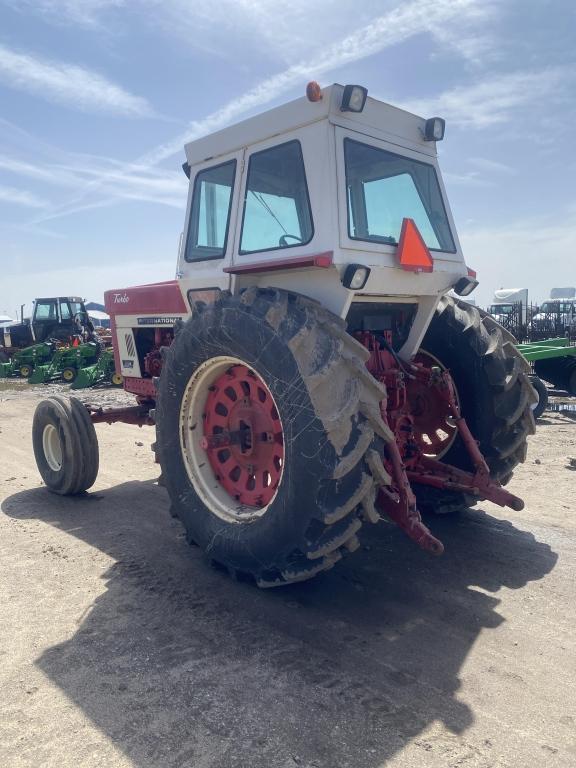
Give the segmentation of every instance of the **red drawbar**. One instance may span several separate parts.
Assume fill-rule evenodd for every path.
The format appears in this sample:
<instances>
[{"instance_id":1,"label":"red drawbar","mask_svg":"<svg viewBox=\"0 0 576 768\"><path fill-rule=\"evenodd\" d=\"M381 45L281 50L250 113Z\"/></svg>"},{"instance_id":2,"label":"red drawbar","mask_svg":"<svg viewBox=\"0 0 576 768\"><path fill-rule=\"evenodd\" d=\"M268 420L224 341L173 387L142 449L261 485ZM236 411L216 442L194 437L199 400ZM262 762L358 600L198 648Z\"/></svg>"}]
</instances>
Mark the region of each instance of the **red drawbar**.
<instances>
[{"instance_id":1,"label":"red drawbar","mask_svg":"<svg viewBox=\"0 0 576 768\"><path fill-rule=\"evenodd\" d=\"M403 220L399 243L397 251L398 260L402 268L406 270L418 272L433 272L433 260L429 251L413 219L405 218Z\"/></svg>"}]
</instances>

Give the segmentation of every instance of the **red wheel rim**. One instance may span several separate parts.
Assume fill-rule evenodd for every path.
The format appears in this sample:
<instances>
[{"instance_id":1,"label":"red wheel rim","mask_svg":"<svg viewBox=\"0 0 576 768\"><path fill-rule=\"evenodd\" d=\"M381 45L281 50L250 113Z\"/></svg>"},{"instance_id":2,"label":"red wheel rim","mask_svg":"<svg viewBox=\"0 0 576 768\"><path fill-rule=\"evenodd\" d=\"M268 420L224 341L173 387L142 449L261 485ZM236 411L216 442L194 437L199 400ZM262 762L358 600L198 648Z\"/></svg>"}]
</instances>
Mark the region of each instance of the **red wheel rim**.
<instances>
[{"instance_id":1,"label":"red wheel rim","mask_svg":"<svg viewBox=\"0 0 576 768\"><path fill-rule=\"evenodd\" d=\"M439 458L449 450L457 434L457 428L452 419L450 411L446 402L436 387L427 385L417 379L407 381L407 394L410 407L410 412L413 418L413 430L414 438L423 454L430 457ZM427 368L434 366L444 367L435 357L423 351L419 351L411 361Z\"/></svg>"},{"instance_id":2,"label":"red wheel rim","mask_svg":"<svg viewBox=\"0 0 576 768\"><path fill-rule=\"evenodd\" d=\"M267 386L256 373L244 365L233 365L210 386L203 417L203 436L202 445L217 480L230 496L243 505L259 509L268 505L275 496L281 478L284 459L284 446L282 424L272 396Z\"/></svg>"}]
</instances>

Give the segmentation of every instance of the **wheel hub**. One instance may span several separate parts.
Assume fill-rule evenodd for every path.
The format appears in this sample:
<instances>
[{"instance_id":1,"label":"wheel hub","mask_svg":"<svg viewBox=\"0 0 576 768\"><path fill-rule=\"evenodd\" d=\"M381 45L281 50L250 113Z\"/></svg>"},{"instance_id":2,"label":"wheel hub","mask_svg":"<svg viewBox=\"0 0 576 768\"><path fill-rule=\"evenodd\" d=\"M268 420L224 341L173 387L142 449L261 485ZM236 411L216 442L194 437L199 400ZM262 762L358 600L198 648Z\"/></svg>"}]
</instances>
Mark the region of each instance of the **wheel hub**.
<instances>
[{"instance_id":1,"label":"wheel hub","mask_svg":"<svg viewBox=\"0 0 576 768\"><path fill-rule=\"evenodd\" d=\"M45 458L51 470L58 472L62 467L62 448L57 428L53 424L49 423L44 428L42 435L42 445Z\"/></svg>"},{"instance_id":2,"label":"wheel hub","mask_svg":"<svg viewBox=\"0 0 576 768\"><path fill-rule=\"evenodd\" d=\"M428 457L438 459L445 455L454 442L458 431L453 419L447 402L438 387L415 378L407 381L407 397L412 418L413 437L423 454ZM412 362L422 365L427 368L439 367L443 368L442 364L432 355L422 350L417 353Z\"/></svg>"},{"instance_id":3,"label":"wheel hub","mask_svg":"<svg viewBox=\"0 0 576 768\"><path fill-rule=\"evenodd\" d=\"M259 509L269 504L276 492L280 480L284 455L282 425L271 394L262 380L245 365L233 365L210 386L204 413L204 434L201 442L217 480L233 499L246 506Z\"/></svg>"}]
</instances>

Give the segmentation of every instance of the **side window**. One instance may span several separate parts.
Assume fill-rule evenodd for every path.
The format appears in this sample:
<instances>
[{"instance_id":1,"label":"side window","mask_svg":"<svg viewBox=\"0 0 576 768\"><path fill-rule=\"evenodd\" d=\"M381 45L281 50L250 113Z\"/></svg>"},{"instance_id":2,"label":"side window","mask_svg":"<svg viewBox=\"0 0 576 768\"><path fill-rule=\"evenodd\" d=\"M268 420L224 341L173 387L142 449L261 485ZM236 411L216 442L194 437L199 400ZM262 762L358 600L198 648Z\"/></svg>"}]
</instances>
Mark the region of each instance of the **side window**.
<instances>
[{"instance_id":1,"label":"side window","mask_svg":"<svg viewBox=\"0 0 576 768\"><path fill-rule=\"evenodd\" d=\"M36 303L34 315L34 320L57 320L56 301L40 301Z\"/></svg>"},{"instance_id":2,"label":"side window","mask_svg":"<svg viewBox=\"0 0 576 768\"><path fill-rule=\"evenodd\" d=\"M68 320L71 318L71 314L70 309L68 302L62 301L60 303L60 309L61 319L64 320Z\"/></svg>"},{"instance_id":3,"label":"side window","mask_svg":"<svg viewBox=\"0 0 576 768\"><path fill-rule=\"evenodd\" d=\"M236 167L236 161L234 160L201 171L195 177L185 254L185 259L189 262L220 258L225 256Z\"/></svg>"},{"instance_id":4,"label":"side window","mask_svg":"<svg viewBox=\"0 0 576 768\"><path fill-rule=\"evenodd\" d=\"M240 246L240 254L297 246L311 241L313 234L313 224L300 141L292 141L252 154L249 161Z\"/></svg>"}]
</instances>

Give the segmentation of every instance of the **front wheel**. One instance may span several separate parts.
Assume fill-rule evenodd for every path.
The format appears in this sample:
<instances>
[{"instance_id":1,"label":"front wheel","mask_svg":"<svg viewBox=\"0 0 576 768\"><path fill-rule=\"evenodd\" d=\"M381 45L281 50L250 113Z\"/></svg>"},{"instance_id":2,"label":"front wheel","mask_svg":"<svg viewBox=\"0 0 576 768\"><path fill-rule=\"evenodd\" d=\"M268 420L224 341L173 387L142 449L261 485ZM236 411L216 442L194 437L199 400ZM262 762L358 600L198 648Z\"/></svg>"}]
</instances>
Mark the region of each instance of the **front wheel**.
<instances>
[{"instance_id":1,"label":"front wheel","mask_svg":"<svg viewBox=\"0 0 576 768\"><path fill-rule=\"evenodd\" d=\"M97 476L99 464L99 454L97 438L94 427L87 410L79 399L53 396L40 402L35 411L32 430L33 446L37 466L44 483L50 491L62 495L74 495L84 492L94 484Z\"/></svg>"}]
</instances>

